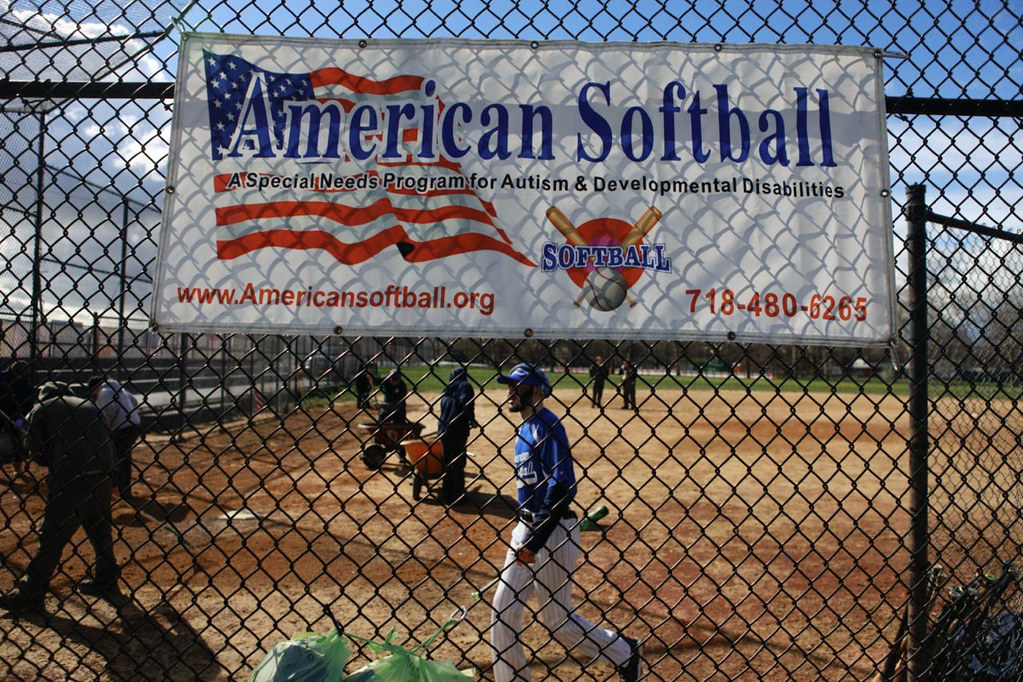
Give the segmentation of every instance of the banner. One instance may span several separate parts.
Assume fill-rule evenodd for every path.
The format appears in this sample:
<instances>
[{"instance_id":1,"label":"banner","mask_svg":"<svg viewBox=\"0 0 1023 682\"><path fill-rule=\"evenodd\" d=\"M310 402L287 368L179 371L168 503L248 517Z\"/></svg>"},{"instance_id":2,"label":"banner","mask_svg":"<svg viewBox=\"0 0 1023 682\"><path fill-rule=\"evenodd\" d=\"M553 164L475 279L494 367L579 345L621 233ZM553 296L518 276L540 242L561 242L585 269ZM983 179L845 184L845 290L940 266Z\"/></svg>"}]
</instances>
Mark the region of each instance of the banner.
<instances>
[{"instance_id":1,"label":"banner","mask_svg":"<svg viewBox=\"0 0 1023 682\"><path fill-rule=\"evenodd\" d=\"M880 56L873 49L853 47L425 40L354 41L188 34L182 44L176 90L168 183L154 294L153 321L162 330L427 336L686 339L858 345L885 343L894 335L892 226Z\"/></svg>"}]
</instances>

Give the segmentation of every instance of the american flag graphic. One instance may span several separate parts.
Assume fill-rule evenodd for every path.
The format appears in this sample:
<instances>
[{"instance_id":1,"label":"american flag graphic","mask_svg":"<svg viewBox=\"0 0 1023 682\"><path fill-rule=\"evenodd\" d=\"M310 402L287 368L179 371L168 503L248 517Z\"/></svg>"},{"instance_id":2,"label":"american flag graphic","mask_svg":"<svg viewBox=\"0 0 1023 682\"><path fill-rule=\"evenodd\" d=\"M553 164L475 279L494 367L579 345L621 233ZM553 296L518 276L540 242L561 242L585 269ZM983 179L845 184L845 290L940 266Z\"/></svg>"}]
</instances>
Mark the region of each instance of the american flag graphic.
<instances>
[{"instance_id":1,"label":"american flag graphic","mask_svg":"<svg viewBox=\"0 0 1023 682\"><path fill-rule=\"evenodd\" d=\"M340 158L312 163L295 160L287 174L267 164L249 148L237 171L219 173L213 180L216 214L218 258L229 260L266 247L324 251L342 263L352 265L364 262L390 247L395 247L407 262L421 262L474 251L497 251L533 268L536 264L516 249L506 233L496 223L497 211L465 182L460 165L442 157L432 162L416 162L410 151L418 141L416 127L403 131L403 140L409 152L403 159L375 159L358 163L341 152ZM233 161L228 155L240 124L248 134L268 136L279 152L284 144L287 121L286 102L337 101L346 112L358 104L422 100L423 77L405 75L377 81L332 66L305 73L279 73L262 69L233 54L220 55L203 51L211 135L211 156L215 162ZM447 179L449 188L420 190L382 184L388 171L410 179ZM301 186L259 188L249 184L253 173L293 181L303 172L310 181ZM243 109L254 78L268 107L269 117ZM321 174L377 180L372 186L342 188L321 182ZM438 111L443 105L434 98Z\"/></svg>"}]
</instances>

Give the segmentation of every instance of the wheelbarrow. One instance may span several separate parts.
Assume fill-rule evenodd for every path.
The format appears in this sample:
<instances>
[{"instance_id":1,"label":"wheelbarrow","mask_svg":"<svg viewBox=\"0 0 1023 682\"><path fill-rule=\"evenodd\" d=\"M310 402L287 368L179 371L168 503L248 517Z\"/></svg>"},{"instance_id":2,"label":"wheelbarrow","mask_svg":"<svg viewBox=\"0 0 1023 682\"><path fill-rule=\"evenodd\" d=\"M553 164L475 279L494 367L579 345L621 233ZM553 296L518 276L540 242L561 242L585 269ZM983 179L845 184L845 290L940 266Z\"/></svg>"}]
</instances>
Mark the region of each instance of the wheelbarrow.
<instances>
[{"instance_id":1,"label":"wheelbarrow","mask_svg":"<svg viewBox=\"0 0 1023 682\"><path fill-rule=\"evenodd\" d=\"M439 438L429 441L418 436L413 439L407 440L401 443L412 466L411 472L413 487L413 499L419 501L424 486L429 491L431 487L431 482L441 478L444 474L443 463L443 448Z\"/></svg>"},{"instance_id":2,"label":"wheelbarrow","mask_svg":"<svg viewBox=\"0 0 1023 682\"><path fill-rule=\"evenodd\" d=\"M364 442L360 457L364 464L371 470L378 470L391 452L398 454L402 461L407 463L408 459L402 441L412 438L420 438L425 425L414 422L376 422L363 422L358 424L359 429L368 432L372 438L371 442Z\"/></svg>"}]
</instances>

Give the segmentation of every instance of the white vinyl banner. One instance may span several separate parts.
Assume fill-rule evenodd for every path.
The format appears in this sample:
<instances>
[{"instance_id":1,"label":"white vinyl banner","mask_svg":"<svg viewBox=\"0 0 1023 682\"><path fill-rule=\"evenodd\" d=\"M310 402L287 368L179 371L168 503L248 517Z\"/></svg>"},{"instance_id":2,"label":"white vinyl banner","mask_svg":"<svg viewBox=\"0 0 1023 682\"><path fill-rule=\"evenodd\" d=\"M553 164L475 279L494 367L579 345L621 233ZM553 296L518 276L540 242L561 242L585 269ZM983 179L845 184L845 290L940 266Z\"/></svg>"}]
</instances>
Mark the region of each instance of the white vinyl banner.
<instances>
[{"instance_id":1,"label":"white vinyl banner","mask_svg":"<svg viewBox=\"0 0 1023 682\"><path fill-rule=\"evenodd\" d=\"M886 343L894 330L892 226L880 56L873 49L853 47L425 40L352 41L189 34L182 43L153 311L157 329L174 330L429 336L686 339L857 345Z\"/></svg>"}]
</instances>

